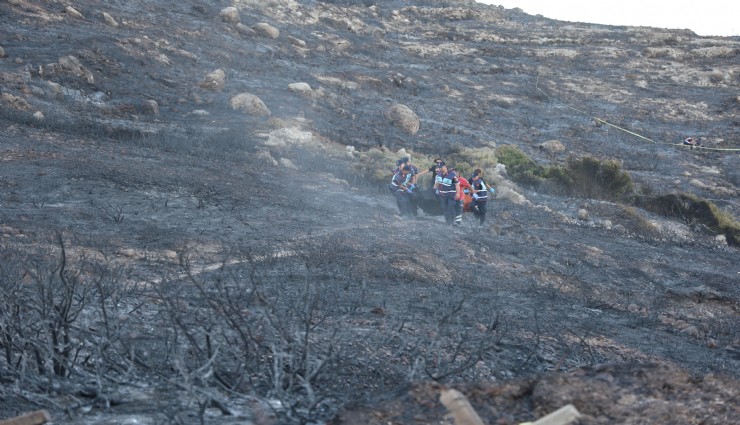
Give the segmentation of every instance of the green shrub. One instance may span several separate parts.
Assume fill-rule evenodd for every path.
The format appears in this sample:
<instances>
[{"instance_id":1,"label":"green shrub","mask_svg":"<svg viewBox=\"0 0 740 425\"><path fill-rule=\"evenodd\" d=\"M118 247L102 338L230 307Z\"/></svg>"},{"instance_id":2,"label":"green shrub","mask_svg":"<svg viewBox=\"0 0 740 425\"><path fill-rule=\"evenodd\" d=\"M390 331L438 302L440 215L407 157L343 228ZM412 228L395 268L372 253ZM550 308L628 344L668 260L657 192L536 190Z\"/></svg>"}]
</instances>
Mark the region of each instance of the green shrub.
<instances>
[{"instance_id":1,"label":"green shrub","mask_svg":"<svg viewBox=\"0 0 740 425\"><path fill-rule=\"evenodd\" d=\"M534 183L540 180L544 175L545 169L538 165L518 148L512 145L505 145L500 147L496 151L496 155L498 162L506 166L507 172L512 179L518 182L526 184L529 182Z\"/></svg>"},{"instance_id":2,"label":"green shrub","mask_svg":"<svg viewBox=\"0 0 740 425\"><path fill-rule=\"evenodd\" d=\"M621 169L619 162L612 160L603 161L590 157L585 157L578 159L571 159L565 167L559 166L544 167L537 164L515 146L507 145L499 148L496 153L499 162L506 165L508 174L517 182L526 185L537 187L558 187L559 191L568 194L600 199L618 199L631 192L633 187L630 175Z\"/></svg>"}]
</instances>

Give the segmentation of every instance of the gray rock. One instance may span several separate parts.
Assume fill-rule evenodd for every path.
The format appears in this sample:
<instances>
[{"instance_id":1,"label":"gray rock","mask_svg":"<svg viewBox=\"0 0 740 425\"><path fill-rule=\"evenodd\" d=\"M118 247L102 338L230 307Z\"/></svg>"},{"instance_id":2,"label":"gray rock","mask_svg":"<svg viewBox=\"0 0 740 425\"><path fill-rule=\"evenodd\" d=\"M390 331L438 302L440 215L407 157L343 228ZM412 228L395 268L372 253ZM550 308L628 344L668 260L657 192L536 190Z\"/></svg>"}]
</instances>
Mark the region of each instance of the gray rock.
<instances>
[{"instance_id":1,"label":"gray rock","mask_svg":"<svg viewBox=\"0 0 740 425\"><path fill-rule=\"evenodd\" d=\"M258 96L248 93L242 93L230 98L230 104L232 109L245 112L250 115L257 116L267 116L271 115L271 112Z\"/></svg>"},{"instance_id":2,"label":"gray rock","mask_svg":"<svg viewBox=\"0 0 740 425\"><path fill-rule=\"evenodd\" d=\"M280 34L279 30L271 25L266 23L257 23L253 28L258 34L274 39L278 38Z\"/></svg>"},{"instance_id":3,"label":"gray rock","mask_svg":"<svg viewBox=\"0 0 740 425\"><path fill-rule=\"evenodd\" d=\"M408 134L414 134L420 129L420 120L413 110L404 105L396 103L387 108L384 112L385 117L391 121L396 126Z\"/></svg>"},{"instance_id":4,"label":"gray rock","mask_svg":"<svg viewBox=\"0 0 740 425\"><path fill-rule=\"evenodd\" d=\"M220 11L219 17L220 17L222 21L232 25L237 25L240 21L239 10L235 7L226 7Z\"/></svg>"}]
</instances>

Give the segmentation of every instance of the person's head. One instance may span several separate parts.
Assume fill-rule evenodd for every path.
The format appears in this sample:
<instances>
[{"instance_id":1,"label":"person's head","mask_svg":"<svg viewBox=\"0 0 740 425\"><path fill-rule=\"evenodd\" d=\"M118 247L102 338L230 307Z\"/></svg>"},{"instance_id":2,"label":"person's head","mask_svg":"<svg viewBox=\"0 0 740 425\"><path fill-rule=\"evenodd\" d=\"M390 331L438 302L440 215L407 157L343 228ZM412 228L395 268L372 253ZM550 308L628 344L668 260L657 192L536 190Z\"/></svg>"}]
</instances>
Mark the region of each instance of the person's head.
<instances>
[{"instance_id":1,"label":"person's head","mask_svg":"<svg viewBox=\"0 0 740 425\"><path fill-rule=\"evenodd\" d=\"M446 164L445 163L445 162L440 160L437 164L437 171L443 173L447 173L448 169Z\"/></svg>"},{"instance_id":2,"label":"person's head","mask_svg":"<svg viewBox=\"0 0 740 425\"><path fill-rule=\"evenodd\" d=\"M403 174L407 174L411 171L411 167L408 165L404 165L401 169L401 170Z\"/></svg>"},{"instance_id":3,"label":"person's head","mask_svg":"<svg viewBox=\"0 0 740 425\"><path fill-rule=\"evenodd\" d=\"M481 176L482 174L482 170L478 168L476 169L475 169L472 175L472 179L474 180L478 180Z\"/></svg>"}]
</instances>

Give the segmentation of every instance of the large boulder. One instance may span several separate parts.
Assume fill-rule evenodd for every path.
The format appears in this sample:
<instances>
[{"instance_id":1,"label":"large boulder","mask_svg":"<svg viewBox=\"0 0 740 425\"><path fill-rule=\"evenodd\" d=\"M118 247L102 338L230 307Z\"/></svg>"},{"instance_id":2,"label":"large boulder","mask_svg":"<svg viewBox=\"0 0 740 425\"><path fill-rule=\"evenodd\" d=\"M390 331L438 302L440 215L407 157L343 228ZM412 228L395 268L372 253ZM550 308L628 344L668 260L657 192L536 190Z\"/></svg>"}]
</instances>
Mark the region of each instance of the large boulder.
<instances>
[{"instance_id":1,"label":"large boulder","mask_svg":"<svg viewBox=\"0 0 740 425\"><path fill-rule=\"evenodd\" d=\"M541 143L539 146L540 149L546 152L550 155L554 155L559 154L565 151L565 147L563 143L557 140L548 140L548 141Z\"/></svg>"},{"instance_id":2,"label":"large boulder","mask_svg":"<svg viewBox=\"0 0 740 425\"><path fill-rule=\"evenodd\" d=\"M248 93L241 93L231 98L230 102L232 109L239 111L243 111L250 115L257 116L267 116L271 115L271 111L267 107L260 98L255 95Z\"/></svg>"},{"instance_id":3,"label":"large boulder","mask_svg":"<svg viewBox=\"0 0 740 425\"><path fill-rule=\"evenodd\" d=\"M159 107L158 103L154 100L150 99L145 99L147 100L142 101L142 110L145 114L152 115L159 115Z\"/></svg>"},{"instance_id":4,"label":"large boulder","mask_svg":"<svg viewBox=\"0 0 740 425\"><path fill-rule=\"evenodd\" d=\"M384 116L392 122L396 126L408 134L414 134L420 129L420 120L416 114L408 107L404 105L396 103L387 108L384 112Z\"/></svg>"}]
</instances>

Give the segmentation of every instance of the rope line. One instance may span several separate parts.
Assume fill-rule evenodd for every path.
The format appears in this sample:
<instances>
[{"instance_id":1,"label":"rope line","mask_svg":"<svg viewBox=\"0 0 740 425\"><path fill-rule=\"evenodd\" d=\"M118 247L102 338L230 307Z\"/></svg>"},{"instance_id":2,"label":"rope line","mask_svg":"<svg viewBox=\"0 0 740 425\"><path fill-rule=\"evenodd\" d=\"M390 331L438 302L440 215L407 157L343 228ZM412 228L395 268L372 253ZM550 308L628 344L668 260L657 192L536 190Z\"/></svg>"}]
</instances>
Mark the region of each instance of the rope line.
<instances>
[{"instance_id":1,"label":"rope line","mask_svg":"<svg viewBox=\"0 0 740 425\"><path fill-rule=\"evenodd\" d=\"M592 115L587 112L569 105L549 95L538 86L539 82L539 73L536 80L535 88L549 99L552 99L557 102L568 108L583 114L601 123L608 125L626 133L650 142L654 144L659 144L677 147L680 147L692 149L700 149L716 151L740 151L740 148L716 148L697 145L685 145L681 143L657 142L654 140L642 135L624 128Z\"/></svg>"}]
</instances>

